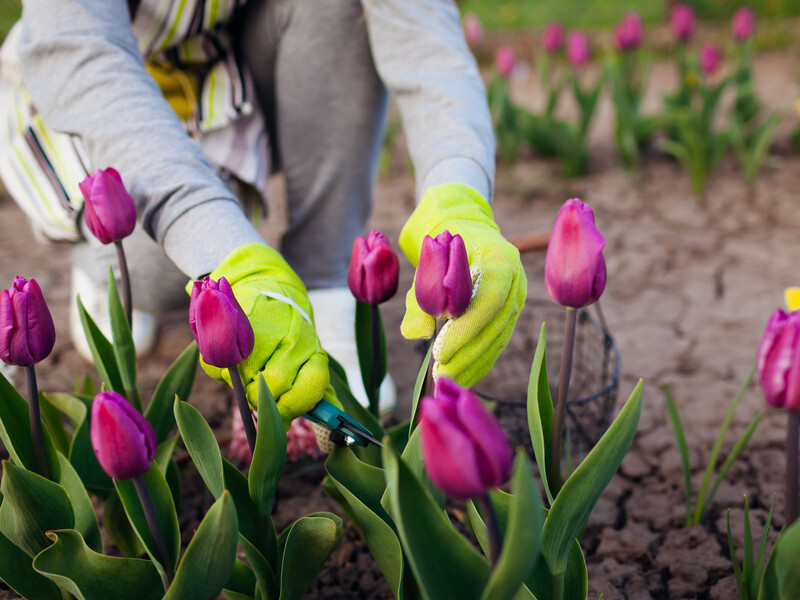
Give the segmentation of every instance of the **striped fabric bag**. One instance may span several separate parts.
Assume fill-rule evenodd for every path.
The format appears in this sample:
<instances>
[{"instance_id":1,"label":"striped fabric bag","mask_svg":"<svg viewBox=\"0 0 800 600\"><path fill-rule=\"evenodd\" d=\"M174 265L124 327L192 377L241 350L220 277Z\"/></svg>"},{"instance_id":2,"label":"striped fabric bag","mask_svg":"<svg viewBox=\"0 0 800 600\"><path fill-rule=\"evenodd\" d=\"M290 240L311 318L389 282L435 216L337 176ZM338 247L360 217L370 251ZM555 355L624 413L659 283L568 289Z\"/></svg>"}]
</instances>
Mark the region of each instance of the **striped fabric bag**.
<instances>
[{"instance_id":1,"label":"striped fabric bag","mask_svg":"<svg viewBox=\"0 0 800 600\"><path fill-rule=\"evenodd\" d=\"M257 108L252 82L236 62L226 25L243 0L130 0L133 31L150 72L179 116L185 128L231 187L253 191L264 209L268 169L268 148L264 120ZM9 193L27 215L36 236L43 241L76 241L81 238L76 224L83 202L78 184L87 174L104 165L91 165L78 138L50 129L32 105L20 75L16 52L19 30L18 24L12 29L0 51L0 176Z\"/></svg>"}]
</instances>

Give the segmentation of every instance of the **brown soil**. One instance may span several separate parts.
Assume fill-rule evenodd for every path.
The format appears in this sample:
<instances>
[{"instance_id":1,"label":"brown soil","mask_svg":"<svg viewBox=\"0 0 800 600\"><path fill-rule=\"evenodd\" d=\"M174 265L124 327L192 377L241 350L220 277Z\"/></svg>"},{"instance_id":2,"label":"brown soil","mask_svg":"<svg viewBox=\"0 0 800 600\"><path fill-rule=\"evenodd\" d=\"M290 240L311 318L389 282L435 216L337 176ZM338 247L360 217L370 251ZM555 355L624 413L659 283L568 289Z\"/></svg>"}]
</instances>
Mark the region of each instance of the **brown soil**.
<instances>
[{"instance_id":1,"label":"brown soil","mask_svg":"<svg viewBox=\"0 0 800 600\"><path fill-rule=\"evenodd\" d=\"M782 527L785 415L766 408L757 386L751 384L745 393L722 451L723 457L759 410L768 410L764 421L719 490L707 518L698 526L685 530L683 474L664 405L662 383L669 382L685 422L696 491L724 414L754 361L755 351L770 313L782 303L783 287L799 283L796 262L800 249L797 190L800 185L800 156L771 156L752 192L745 187L733 161L728 160L711 180L705 203L693 197L687 177L678 165L654 156L636 177L617 169L611 140L612 112L606 99L592 133L593 173L575 180L562 179L558 165L532 158L498 170L495 206L496 218L507 237L550 227L560 205L569 197L579 197L593 206L598 226L607 238L608 285L601 304L622 358L618 408L640 378L645 381L644 410L633 447L592 515L583 543L589 567L590 598L623 599L730 599L736 596L725 536L725 514L729 507L738 549L742 548L742 495L748 495L756 522L764 519L773 494L777 493L775 527ZM41 390L71 390L76 373L93 374L73 349L68 332L69 262L67 249L36 244L22 214L9 198L0 196L0 232L5 258L0 264L0 281L6 287L16 273L38 279L53 312L58 337L54 353L40 368ZM379 599L392 597L354 528L348 524L344 542L308 594L308 598ZM413 181L401 160L378 180L372 226L382 229L394 243L413 206ZM402 292L382 308L390 348L404 348L391 354L388 365L397 382L402 411L406 414L418 363L413 343L402 340L398 330L405 304ZM798 94L792 54L774 52L758 57L756 74L767 105L788 112ZM139 382L145 397L191 337L184 313L165 316L157 351L140 364ZM279 527L310 511L339 509L320 492L320 471L283 482L277 518ZM232 394L199 371L191 399L221 435L229 433ZM184 472L184 530L186 539L209 501L194 470ZM531 298L544 298L542 253L524 254ZM660 87L669 86L670 69L659 63L648 103L655 109ZM268 240L275 240L283 224L279 201L272 219L262 227ZM776 147L784 150L797 119L785 118ZM514 89L522 102L536 91L533 84L519 82ZM400 290L409 288L412 268L403 260ZM522 352L511 359L528 366L533 355ZM273 198L282 198L279 179L273 182ZM0 598L13 598L12 593L0 591Z\"/></svg>"}]
</instances>

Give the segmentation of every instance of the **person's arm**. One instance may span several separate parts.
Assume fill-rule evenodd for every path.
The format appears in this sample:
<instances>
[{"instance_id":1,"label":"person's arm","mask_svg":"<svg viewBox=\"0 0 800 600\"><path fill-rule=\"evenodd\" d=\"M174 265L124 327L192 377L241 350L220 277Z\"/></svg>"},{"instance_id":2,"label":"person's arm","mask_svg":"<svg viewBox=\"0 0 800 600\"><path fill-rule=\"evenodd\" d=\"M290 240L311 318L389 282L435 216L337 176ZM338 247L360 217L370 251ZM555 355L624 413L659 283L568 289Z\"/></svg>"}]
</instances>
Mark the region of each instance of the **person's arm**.
<instances>
[{"instance_id":1,"label":"person's arm","mask_svg":"<svg viewBox=\"0 0 800 600\"><path fill-rule=\"evenodd\" d=\"M183 129L177 117L146 70L131 27L126 0L26 0L23 6L21 39L18 49L22 75L34 106L51 128L78 137L88 155L92 169L112 166L120 172L137 205L144 229L162 245L168 257L184 272L193 278L212 271L235 248L245 243L262 240L243 213L234 196L217 176L213 167Z\"/></svg>"},{"instance_id":2,"label":"person's arm","mask_svg":"<svg viewBox=\"0 0 800 600\"><path fill-rule=\"evenodd\" d=\"M379 75L398 104L417 178L417 197L421 199L429 188L446 183L462 183L473 187L485 198L491 200L494 178L494 162L495 142L484 86L476 64L464 41L458 10L453 0L362 0L372 52Z\"/></svg>"}]
</instances>

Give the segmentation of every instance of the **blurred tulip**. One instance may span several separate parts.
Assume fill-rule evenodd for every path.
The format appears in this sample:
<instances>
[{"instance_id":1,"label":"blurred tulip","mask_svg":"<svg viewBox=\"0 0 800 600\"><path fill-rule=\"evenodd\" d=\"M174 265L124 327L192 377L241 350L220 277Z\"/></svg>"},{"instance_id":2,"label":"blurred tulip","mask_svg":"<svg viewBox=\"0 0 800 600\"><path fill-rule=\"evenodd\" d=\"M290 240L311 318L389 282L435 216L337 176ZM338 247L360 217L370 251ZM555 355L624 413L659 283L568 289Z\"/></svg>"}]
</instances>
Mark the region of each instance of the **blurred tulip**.
<instances>
[{"instance_id":1,"label":"blurred tulip","mask_svg":"<svg viewBox=\"0 0 800 600\"><path fill-rule=\"evenodd\" d=\"M98 461L105 472L111 477L118 480L125 480L137 477L147 472L154 458L157 442L152 425L118 393L109 391L98 393L92 404L90 428L91 443Z\"/></svg>"},{"instance_id":2,"label":"blurred tulip","mask_svg":"<svg viewBox=\"0 0 800 600\"><path fill-rule=\"evenodd\" d=\"M642 44L644 33L643 25L641 17L637 12L632 11L625 14L620 22L616 27L614 31L614 37L617 48L621 51L625 52L637 49Z\"/></svg>"},{"instance_id":3,"label":"blurred tulip","mask_svg":"<svg viewBox=\"0 0 800 600\"><path fill-rule=\"evenodd\" d=\"M84 179L79 185L85 201L84 206L84 214L85 222L90 231L101 243L106 244L119 241L131 234L136 226L136 208L133 200L126 190L118 172L111 167L104 170L98 170L92 175Z\"/></svg>"},{"instance_id":4,"label":"blurred tulip","mask_svg":"<svg viewBox=\"0 0 800 600\"><path fill-rule=\"evenodd\" d=\"M446 230L434 238L427 236L423 239L414 285L417 302L424 312L438 319L449 319L458 317L465 312L470 302L472 293L472 280L465 245L460 235L453 235Z\"/></svg>"},{"instance_id":5,"label":"blurred tulip","mask_svg":"<svg viewBox=\"0 0 800 600\"><path fill-rule=\"evenodd\" d=\"M574 67L579 68L584 66L590 61L590 50L588 40L585 34L580 31L573 31L568 34L566 40L566 50L568 62Z\"/></svg>"},{"instance_id":6,"label":"blurred tulip","mask_svg":"<svg viewBox=\"0 0 800 600\"><path fill-rule=\"evenodd\" d=\"M709 76L714 74L719 69L721 62L721 54L719 48L712 43L706 43L701 47L699 60L700 68L704 75Z\"/></svg>"},{"instance_id":7,"label":"blurred tulip","mask_svg":"<svg viewBox=\"0 0 800 600\"><path fill-rule=\"evenodd\" d=\"M201 281L194 281L192 290L189 311L189 322L203 360L208 364L220 368L234 367L250 355L254 346L254 333L251 325L235 297L227 280L223 276L216 282L207 276Z\"/></svg>"},{"instance_id":8,"label":"blurred tulip","mask_svg":"<svg viewBox=\"0 0 800 600\"><path fill-rule=\"evenodd\" d=\"M27 367L46 358L52 350L55 342L55 329L51 315L40 288L36 280L17 276L9 289L0 292L0 359L7 364Z\"/></svg>"},{"instance_id":9,"label":"blurred tulip","mask_svg":"<svg viewBox=\"0 0 800 600\"><path fill-rule=\"evenodd\" d=\"M773 407L796 411L800 410L800 312L787 313L781 309L777 309L770 318L757 352L756 373L766 400Z\"/></svg>"},{"instance_id":10,"label":"blurred tulip","mask_svg":"<svg viewBox=\"0 0 800 600\"><path fill-rule=\"evenodd\" d=\"M488 491L501 485L509 478L512 462L512 451L500 425L482 404L477 395L442 376L438 382L435 396L423 398L421 402L420 423L423 463L432 481L447 495L456 499L466 499L484 496Z\"/></svg>"},{"instance_id":11,"label":"blurred tulip","mask_svg":"<svg viewBox=\"0 0 800 600\"><path fill-rule=\"evenodd\" d=\"M606 282L606 264L602 253L606 243L604 238L596 228L592 208L578 199L570 199L563 206L556 217L547 251L545 265L545 284L548 294L553 301L563 306L575 308L580 308L595 302L603 293Z\"/></svg>"},{"instance_id":12,"label":"blurred tulip","mask_svg":"<svg viewBox=\"0 0 800 600\"><path fill-rule=\"evenodd\" d=\"M474 14L468 13L464 15L462 23L466 42L471 46L476 46L482 44L485 38L485 33L481 20Z\"/></svg>"},{"instance_id":13,"label":"blurred tulip","mask_svg":"<svg viewBox=\"0 0 800 600\"><path fill-rule=\"evenodd\" d=\"M363 303L374 305L382 303L390 299L397 292L399 272L399 261L388 240L381 231L371 230L366 239L360 235L355 241L348 272L348 284L352 293L357 300Z\"/></svg>"},{"instance_id":14,"label":"blurred tulip","mask_svg":"<svg viewBox=\"0 0 800 600\"><path fill-rule=\"evenodd\" d=\"M495 66L504 78L509 78L513 72L516 62L513 50L507 46L500 46L495 53Z\"/></svg>"},{"instance_id":15,"label":"blurred tulip","mask_svg":"<svg viewBox=\"0 0 800 600\"><path fill-rule=\"evenodd\" d=\"M690 40L694 33L696 24L693 10L688 4L678 4L673 7L671 13L671 28L674 36L680 41L685 42Z\"/></svg>"},{"instance_id":16,"label":"blurred tulip","mask_svg":"<svg viewBox=\"0 0 800 600\"><path fill-rule=\"evenodd\" d=\"M732 30L733 36L736 42L741 43L747 41L753 34L755 30L755 15L753 9L748 6L741 6L734 14L732 20Z\"/></svg>"},{"instance_id":17,"label":"blurred tulip","mask_svg":"<svg viewBox=\"0 0 800 600\"><path fill-rule=\"evenodd\" d=\"M564 29L561 23L554 21L548 24L543 31L542 42L544 48L547 53L552 55L559 52L564 42Z\"/></svg>"}]
</instances>

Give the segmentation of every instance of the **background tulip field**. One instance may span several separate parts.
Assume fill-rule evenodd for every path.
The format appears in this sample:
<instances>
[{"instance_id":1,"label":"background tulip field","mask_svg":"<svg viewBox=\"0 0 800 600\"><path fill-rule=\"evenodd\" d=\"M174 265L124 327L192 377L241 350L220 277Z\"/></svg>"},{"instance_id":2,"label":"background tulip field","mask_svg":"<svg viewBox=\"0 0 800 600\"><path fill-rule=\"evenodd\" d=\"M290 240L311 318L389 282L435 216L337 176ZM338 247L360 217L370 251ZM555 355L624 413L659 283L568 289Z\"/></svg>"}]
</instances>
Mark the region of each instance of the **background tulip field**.
<instances>
[{"instance_id":1,"label":"background tulip field","mask_svg":"<svg viewBox=\"0 0 800 600\"><path fill-rule=\"evenodd\" d=\"M751 179L731 137L699 194L690 168L665 149L673 131L667 122L640 150L634 164L626 163L617 138L618 122L611 79L602 86L584 138L586 152L580 173L567 172L560 156L547 156L526 140L498 160L493 211L504 235L524 247L549 230L567 198L579 198L590 205L606 243L607 283L599 304L621 359L617 411L640 378L644 380L642 413L632 447L592 513L581 539L589 574L589 599L724 600L739 598L728 538L728 516L734 556L746 560L745 495L756 550L774 498L775 503L765 549L771 549L785 523L786 413L768 406L756 379L746 380L771 313L784 305L784 288L800 285L800 151L796 145L800 88L800 2L796 0L752 0L756 23L751 41L753 86L762 117L774 119L766 151ZM460 9L481 21L484 36L471 46L489 88L498 76L495 55L501 47L513 53L514 67L502 81L508 102L538 116L546 111L549 91L542 79L542 33L549 22L559 20L566 32L585 31L592 57L580 73L586 89L607 72L616 54L613 29L626 13L637 10L644 26L640 51L647 68L639 107L643 119L665 114L665 98L679 90L678 45L670 25L672 2L651 0L462 0ZM17 274L36 279L52 312L56 330L55 350L36 370L41 391L72 391L76 375L96 375L71 346L68 328L69 252L36 243L23 214L0 186L0 289L11 284ZM392 592L364 542L345 516L344 539L305 597L334 600L393 598ZM397 116L391 110L369 229L381 229L396 249L401 227L415 206L415 185ZM415 271L401 256L398 294L381 306L387 339L388 369L398 385L398 422L408 417L415 378L423 357L416 344L400 337L405 295ZM299 517L317 511L343 512L319 487L325 475L318 460L290 464L278 489L274 521L278 531ZM706 43L719 49L719 65L708 85L734 74L738 47L731 34L731 16L744 2L737 0L690 0L697 23L686 50L696 55ZM166 315L156 351L139 363L138 383L143 397L150 396L169 365L193 339L185 311ZM234 394L198 370L190 398L224 445L231 435ZM186 455L175 457L182 469L180 521L184 549L213 500ZM527 373L516 384L523 395L541 320L560 313L543 311L521 320L514 341L517 354L504 353L496 368ZM695 510L710 458L715 475L761 411L764 416L702 510ZM271 214L259 227L268 242L277 243L286 222L282 179L270 179ZM544 250L523 251L529 300L547 302ZM723 90L708 135L728 135L736 95L733 83ZM555 120L579 124L581 104L567 89L551 112ZM15 0L0 0L0 38L21 10ZM448 505L451 520L468 528L465 506L457 502ZM674 436L674 406L685 433L685 456ZM563 51L550 62L556 71L566 69ZM563 325L560 316L546 327L556 338ZM0 600L18 598L0 582ZM728 433L716 448L719 430L729 417ZM741 387L741 399L730 417L728 412ZM687 511L687 480L693 492Z\"/></svg>"}]
</instances>

